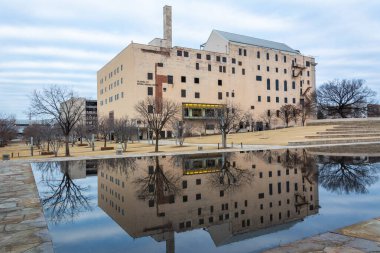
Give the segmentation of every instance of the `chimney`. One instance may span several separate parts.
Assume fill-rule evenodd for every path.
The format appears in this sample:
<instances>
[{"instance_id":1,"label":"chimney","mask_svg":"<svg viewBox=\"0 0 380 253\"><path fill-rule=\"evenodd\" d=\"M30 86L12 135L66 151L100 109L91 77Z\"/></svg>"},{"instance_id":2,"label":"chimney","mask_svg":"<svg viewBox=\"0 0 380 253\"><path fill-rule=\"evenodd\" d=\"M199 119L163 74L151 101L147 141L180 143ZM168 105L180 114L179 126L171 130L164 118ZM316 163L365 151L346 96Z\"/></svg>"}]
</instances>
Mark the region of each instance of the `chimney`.
<instances>
[{"instance_id":1,"label":"chimney","mask_svg":"<svg viewBox=\"0 0 380 253\"><path fill-rule=\"evenodd\" d=\"M164 32L164 38L166 46L166 47L171 48L172 46L172 7L170 6L165 5L163 9L163 14Z\"/></svg>"}]
</instances>

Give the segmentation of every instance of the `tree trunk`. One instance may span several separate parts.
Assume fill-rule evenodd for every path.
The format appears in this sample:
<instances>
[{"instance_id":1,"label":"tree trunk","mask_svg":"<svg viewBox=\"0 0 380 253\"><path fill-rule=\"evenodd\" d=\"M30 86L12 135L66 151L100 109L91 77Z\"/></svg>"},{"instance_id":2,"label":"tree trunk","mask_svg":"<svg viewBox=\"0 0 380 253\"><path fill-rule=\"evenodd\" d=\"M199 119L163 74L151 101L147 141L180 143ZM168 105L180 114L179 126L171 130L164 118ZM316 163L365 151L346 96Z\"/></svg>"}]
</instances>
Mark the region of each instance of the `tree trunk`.
<instances>
[{"instance_id":1,"label":"tree trunk","mask_svg":"<svg viewBox=\"0 0 380 253\"><path fill-rule=\"evenodd\" d=\"M65 138L65 156L70 156L69 145L69 135L66 135Z\"/></svg>"},{"instance_id":2,"label":"tree trunk","mask_svg":"<svg viewBox=\"0 0 380 253\"><path fill-rule=\"evenodd\" d=\"M83 143L83 139L84 138L80 137L80 142L81 146Z\"/></svg>"},{"instance_id":3,"label":"tree trunk","mask_svg":"<svg viewBox=\"0 0 380 253\"><path fill-rule=\"evenodd\" d=\"M124 145L124 149L123 147L124 150L122 151L126 152L127 146L127 144L128 140L125 140Z\"/></svg>"},{"instance_id":4,"label":"tree trunk","mask_svg":"<svg viewBox=\"0 0 380 253\"><path fill-rule=\"evenodd\" d=\"M105 136L104 139L104 147L106 147L107 136Z\"/></svg>"},{"instance_id":5,"label":"tree trunk","mask_svg":"<svg viewBox=\"0 0 380 253\"><path fill-rule=\"evenodd\" d=\"M158 152L159 151L158 147L159 141L159 135L157 131L156 130L155 137L155 152Z\"/></svg>"},{"instance_id":6,"label":"tree trunk","mask_svg":"<svg viewBox=\"0 0 380 253\"><path fill-rule=\"evenodd\" d=\"M227 136L226 131L222 130L222 146L223 148L227 148Z\"/></svg>"}]
</instances>

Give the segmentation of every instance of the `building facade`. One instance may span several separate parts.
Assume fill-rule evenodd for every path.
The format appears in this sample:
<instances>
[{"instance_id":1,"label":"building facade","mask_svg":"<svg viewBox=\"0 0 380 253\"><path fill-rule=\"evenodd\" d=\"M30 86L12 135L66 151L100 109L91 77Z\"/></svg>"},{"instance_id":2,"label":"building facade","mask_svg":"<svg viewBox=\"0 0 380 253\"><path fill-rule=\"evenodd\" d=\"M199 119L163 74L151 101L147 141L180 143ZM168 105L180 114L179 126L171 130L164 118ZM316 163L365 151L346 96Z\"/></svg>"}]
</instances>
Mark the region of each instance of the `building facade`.
<instances>
[{"instance_id":1,"label":"building facade","mask_svg":"<svg viewBox=\"0 0 380 253\"><path fill-rule=\"evenodd\" d=\"M300 105L310 91L315 90L315 61L313 57L306 56L284 44L216 30L212 31L206 43L202 44L200 49L187 48L176 46L172 47L171 28L171 7L164 6L164 39L157 38L146 44L131 43L101 69L97 72L98 115L108 115L119 118L127 115L131 118L137 118L134 106L138 101L150 96L157 98L171 99L181 104L183 109L182 118L197 123L207 120L211 123L206 127L210 130L215 128L211 120L216 116L213 112L218 107L231 103L237 105L244 111L249 113L254 121L259 123L261 116L271 111L275 111L285 104Z\"/></svg>"}]
</instances>

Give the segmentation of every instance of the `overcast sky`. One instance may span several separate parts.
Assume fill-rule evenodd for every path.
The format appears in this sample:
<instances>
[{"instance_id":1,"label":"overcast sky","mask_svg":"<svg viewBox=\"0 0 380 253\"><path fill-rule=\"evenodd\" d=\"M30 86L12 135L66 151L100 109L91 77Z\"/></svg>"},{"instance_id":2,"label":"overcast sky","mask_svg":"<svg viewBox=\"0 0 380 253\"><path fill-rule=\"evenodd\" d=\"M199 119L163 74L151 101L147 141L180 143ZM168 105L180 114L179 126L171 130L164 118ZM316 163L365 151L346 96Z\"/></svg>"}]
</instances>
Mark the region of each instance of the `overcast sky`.
<instances>
[{"instance_id":1,"label":"overcast sky","mask_svg":"<svg viewBox=\"0 0 380 253\"><path fill-rule=\"evenodd\" d=\"M173 6L173 45L197 48L206 41L212 29L216 29L285 43L304 54L315 56L318 64L316 73L317 85L336 78L363 78L372 89L380 94L380 1L348 0L320 0L316 1L294 0L207 1L207 0L168 1L152 0L109 0L105 1L87 0L0 0L0 113L11 113L20 118L26 118L24 113L29 103L28 96L35 89L40 89L51 84L66 85L73 88L80 96L96 98L96 71L131 42L147 43L155 37L162 37L162 7L166 4Z\"/></svg>"}]
</instances>

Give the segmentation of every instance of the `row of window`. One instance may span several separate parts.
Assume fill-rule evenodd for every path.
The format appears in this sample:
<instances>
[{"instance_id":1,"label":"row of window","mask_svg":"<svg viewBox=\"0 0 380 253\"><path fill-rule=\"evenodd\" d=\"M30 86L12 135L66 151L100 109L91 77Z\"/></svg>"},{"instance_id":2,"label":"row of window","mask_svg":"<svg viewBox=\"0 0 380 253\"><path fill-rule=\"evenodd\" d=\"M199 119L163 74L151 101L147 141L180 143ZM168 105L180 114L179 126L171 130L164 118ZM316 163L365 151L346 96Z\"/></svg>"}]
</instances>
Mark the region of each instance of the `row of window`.
<instances>
[{"instance_id":1,"label":"row of window","mask_svg":"<svg viewBox=\"0 0 380 253\"><path fill-rule=\"evenodd\" d=\"M269 102L267 103L271 102L271 96L267 96L266 102ZM275 99L276 103L280 103L280 99L279 97L275 97ZM259 94L258 99L257 101L259 102L262 102L262 98ZM284 97L284 103L287 104L288 102L288 98L286 97ZM292 103L295 104L296 104L296 98L292 98Z\"/></svg>"},{"instance_id":2,"label":"row of window","mask_svg":"<svg viewBox=\"0 0 380 253\"><path fill-rule=\"evenodd\" d=\"M123 65L121 65L119 66L112 71L108 73L108 79L112 78L115 75L122 71L123 71ZM107 76L104 76L104 78L101 78L100 83L101 84L102 84L107 80Z\"/></svg>"},{"instance_id":3,"label":"row of window","mask_svg":"<svg viewBox=\"0 0 380 253\"><path fill-rule=\"evenodd\" d=\"M113 96L109 96L111 97L105 99L103 104L103 100L100 101L100 106L104 106L103 105L108 103L108 102L110 103L114 101L116 101L122 98L124 98L124 92L120 92L122 93L119 93Z\"/></svg>"}]
</instances>

